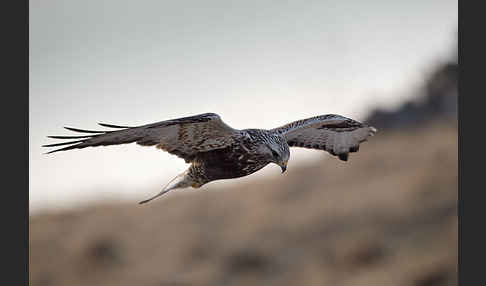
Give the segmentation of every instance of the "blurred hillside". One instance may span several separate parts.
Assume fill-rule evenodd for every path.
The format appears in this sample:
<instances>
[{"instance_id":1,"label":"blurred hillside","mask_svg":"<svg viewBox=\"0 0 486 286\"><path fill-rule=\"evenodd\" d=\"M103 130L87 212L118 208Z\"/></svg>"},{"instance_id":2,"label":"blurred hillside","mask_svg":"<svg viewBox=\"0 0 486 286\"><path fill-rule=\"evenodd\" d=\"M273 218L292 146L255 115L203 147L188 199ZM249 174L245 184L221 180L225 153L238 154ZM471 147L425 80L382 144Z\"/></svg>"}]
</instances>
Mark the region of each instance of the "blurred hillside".
<instances>
[{"instance_id":1,"label":"blurred hillside","mask_svg":"<svg viewBox=\"0 0 486 286\"><path fill-rule=\"evenodd\" d=\"M457 118L458 84L458 80L459 66L457 60L452 60L440 64L428 77L421 89L417 91L415 96L396 110L388 110L378 109L371 113L366 122L382 131L386 129L408 128L424 124L433 120L442 119L452 119Z\"/></svg>"},{"instance_id":2,"label":"blurred hillside","mask_svg":"<svg viewBox=\"0 0 486 286\"><path fill-rule=\"evenodd\" d=\"M379 129L377 135L361 145L360 152L353 154L347 163L330 156L321 162L298 166L289 166L289 171L282 175L271 177L230 188L207 187L204 191L178 191L147 205L121 203L101 204L81 209L38 214L30 217L30 285L39 286L70 285L146 285L150 286L215 285L401 285L425 286L457 285L457 193L458 187L457 118L457 63L450 62L440 67L432 74L421 92L420 100L408 103L394 111L377 110L366 120Z\"/></svg>"}]
</instances>

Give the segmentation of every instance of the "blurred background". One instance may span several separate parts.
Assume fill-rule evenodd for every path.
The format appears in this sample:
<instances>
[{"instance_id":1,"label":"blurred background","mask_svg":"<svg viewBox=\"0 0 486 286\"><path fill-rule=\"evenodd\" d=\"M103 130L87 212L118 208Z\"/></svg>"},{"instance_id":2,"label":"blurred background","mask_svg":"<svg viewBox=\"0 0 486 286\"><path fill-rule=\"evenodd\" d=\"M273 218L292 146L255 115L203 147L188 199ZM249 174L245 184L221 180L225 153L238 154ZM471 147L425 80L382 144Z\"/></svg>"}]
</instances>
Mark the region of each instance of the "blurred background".
<instances>
[{"instance_id":1,"label":"blurred background","mask_svg":"<svg viewBox=\"0 0 486 286\"><path fill-rule=\"evenodd\" d=\"M457 1L194 1L30 0L30 132L29 139L30 285L413 285L420 286L457 285L457 76ZM380 131L344 162L322 151L293 148L287 172L282 175L277 165L270 165L251 176L207 184L200 189L175 191L143 207L136 203L158 192L167 181L187 168L183 160L155 149L134 144L76 150L47 155L41 145L55 142L45 136L70 134L62 126L97 129L97 122L134 126L206 112L217 112L233 128L273 128L292 121L321 114L336 113L371 124Z\"/></svg>"}]
</instances>

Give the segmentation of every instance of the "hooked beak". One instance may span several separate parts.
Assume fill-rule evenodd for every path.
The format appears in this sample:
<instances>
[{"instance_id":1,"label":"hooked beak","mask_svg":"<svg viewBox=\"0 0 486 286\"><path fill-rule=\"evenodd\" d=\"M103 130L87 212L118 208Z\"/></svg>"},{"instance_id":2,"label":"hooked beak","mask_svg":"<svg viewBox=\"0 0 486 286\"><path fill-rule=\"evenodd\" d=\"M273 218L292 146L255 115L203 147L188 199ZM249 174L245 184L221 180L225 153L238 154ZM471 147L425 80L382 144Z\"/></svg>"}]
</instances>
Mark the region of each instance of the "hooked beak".
<instances>
[{"instance_id":1,"label":"hooked beak","mask_svg":"<svg viewBox=\"0 0 486 286\"><path fill-rule=\"evenodd\" d=\"M286 170L287 168L287 162L284 163L281 165L280 166L283 174Z\"/></svg>"}]
</instances>

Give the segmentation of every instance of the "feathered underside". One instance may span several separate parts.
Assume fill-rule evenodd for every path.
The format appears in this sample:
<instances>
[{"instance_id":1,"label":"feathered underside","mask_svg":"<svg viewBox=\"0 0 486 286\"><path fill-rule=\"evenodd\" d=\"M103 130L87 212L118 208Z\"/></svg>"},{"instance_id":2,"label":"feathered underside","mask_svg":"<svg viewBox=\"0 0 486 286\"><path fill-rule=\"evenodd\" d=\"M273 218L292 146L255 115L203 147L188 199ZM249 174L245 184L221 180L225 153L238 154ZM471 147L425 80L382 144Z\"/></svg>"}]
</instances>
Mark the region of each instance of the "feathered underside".
<instances>
[{"instance_id":1,"label":"feathered underside","mask_svg":"<svg viewBox=\"0 0 486 286\"><path fill-rule=\"evenodd\" d=\"M45 145L42 147L54 147L68 145L68 146L48 152L49 153L89 147L123 144L131 143L135 142L140 145L145 146L154 146L182 158L188 163L192 161L198 153L228 147L234 140L234 136L238 131L230 127L223 122L217 114L211 113L206 113L199 115L163 121L151 124L135 127L122 126L109 124L99 123L101 126L118 129L114 131L100 131L86 130L68 127L64 127L71 131L83 133L91 135L75 136L48 136L49 138L60 139L80 139L74 141Z\"/></svg>"},{"instance_id":2,"label":"feathered underside","mask_svg":"<svg viewBox=\"0 0 486 286\"><path fill-rule=\"evenodd\" d=\"M377 131L375 128L359 122L339 115L329 114L309 118L292 122L283 126L271 130L280 134L285 137L290 147L301 147L328 151L331 154L337 156L343 161L347 161L350 152L358 152L360 143L366 141L369 136L373 136Z\"/></svg>"}]
</instances>

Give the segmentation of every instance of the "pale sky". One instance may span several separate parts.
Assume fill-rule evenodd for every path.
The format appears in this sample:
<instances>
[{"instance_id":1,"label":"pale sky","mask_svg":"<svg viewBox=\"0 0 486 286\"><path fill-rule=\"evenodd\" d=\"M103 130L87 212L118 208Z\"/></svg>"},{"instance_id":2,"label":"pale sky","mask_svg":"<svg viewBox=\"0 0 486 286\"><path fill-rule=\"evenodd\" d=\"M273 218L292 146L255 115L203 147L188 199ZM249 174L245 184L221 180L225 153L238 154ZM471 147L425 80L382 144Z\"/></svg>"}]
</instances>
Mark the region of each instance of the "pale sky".
<instances>
[{"instance_id":1,"label":"pale sky","mask_svg":"<svg viewBox=\"0 0 486 286\"><path fill-rule=\"evenodd\" d=\"M359 120L364 119L370 108L381 106L394 107L411 96L411 90L419 86L433 66L450 55L456 42L457 20L457 1L444 0L422 1L208 1L30 0L30 180L29 195L31 212L46 208L79 206L102 198L115 198L137 202L154 194L173 177L189 167L183 160L154 148L134 144L83 149L46 155L40 145L57 142L46 135L70 135L62 126L96 129L99 122L133 126L208 112L218 113L226 123L235 128L271 128L296 120L321 114L336 113ZM292 150L289 169L322 153L310 150ZM270 165L251 177L279 174L279 167ZM225 182L214 182L203 187L207 190ZM235 181L252 179L248 176Z\"/></svg>"}]
</instances>

